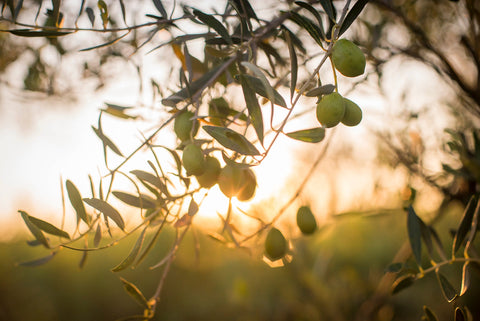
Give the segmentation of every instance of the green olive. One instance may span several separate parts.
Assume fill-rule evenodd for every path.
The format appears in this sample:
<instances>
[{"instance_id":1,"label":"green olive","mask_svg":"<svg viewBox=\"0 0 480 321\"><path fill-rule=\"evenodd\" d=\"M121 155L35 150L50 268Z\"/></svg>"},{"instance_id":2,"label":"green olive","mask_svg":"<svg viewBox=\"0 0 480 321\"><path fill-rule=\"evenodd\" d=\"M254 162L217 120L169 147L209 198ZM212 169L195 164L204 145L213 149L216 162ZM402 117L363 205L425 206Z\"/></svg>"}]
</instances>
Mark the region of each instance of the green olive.
<instances>
[{"instance_id":1,"label":"green olive","mask_svg":"<svg viewBox=\"0 0 480 321\"><path fill-rule=\"evenodd\" d=\"M339 72L345 76L350 77L355 77L363 74L365 70L366 62L365 56L361 50L352 42L348 40L344 39L339 39L334 45L332 49L332 60L335 67Z\"/></svg>"},{"instance_id":2,"label":"green olive","mask_svg":"<svg viewBox=\"0 0 480 321\"><path fill-rule=\"evenodd\" d=\"M245 201L249 200L254 196L257 184L256 179L254 172L250 169L249 168L247 169L243 169L243 177L244 175L242 186L240 190L237 195L237 199L241 201Z\"/></svg>"},{"instance_id":3,"label":"green olive","mask_svg":"<svg viewBox=\"0 0 480 321\"><path fill-rule=\"evenodd\" d=\"M197 119L191 120L196 115L192 112L188 111L183 111L175 118L174 123L174 131L176 135L181 141L185 141L189 140L191 136L194 137L198 131L199 127L199 123Z\"/></svg>"},{"instance_id":4,"label":"green olive","mask_svg":"<svg viewBox=\"0 0 480 321\"><path fill-rule=\"evenodd\" d=\"M270 260L274 261L284 257L287 251L287 242L284 236L279 230L275 228L271 228L268 233L265 242L265 254Z\"/></svg>"},{"instance_id":5,"label":"green olive","mask_svg":"<svg viewBox=\"0 0 480 321\"><path fill-rule=\"evenodd\" d=\"M324 126L330 128L335 126L343 119L345 111L345 105L343 97L335 92L330 94L323 96L317 105L316 109L316 113L318 121Z\"/></svg>"},{"instance_id":6,"label":"green olive","mask_svg":"<svg viewBox=\"0 0 480 321\"><path fill-rule=\"evenodd\" d=\"M208 155L205 159L205 169L203 174L196 177L201 187L208 188L212 187L213 186L218 182L218 178L221 170L221 166L219 161L214 157Z\"/></svg>"},{"instance_id":7,"label":"green olive","mask_svg":"<svg viewBox=\"0 0 480 321\"><path fill-rule=\"evenodd\" d=\"M226 166L221 169L218 179L218 184L223 194L228 197L232 197L237 196L244 182L244 175L242 167L227 164Z\"/></svg>"},{"instance_id":8,"label":"green olive","mask_svg":"<svg viewBox=\"0 0 480 321\"><path fill-rule=\"evenodd\" d=\"M303 206L298 209L296 219L297 225L303 234L313 234L317 228L317 224L314 216L311 210L308 206Z\"/></svg>"},{"instance_id":9,"label":"green olive","mask_svg":"<svg viewBox=\"0 0 480 321\"><path fill-rule=\"evenodd\" d=\"M344 98L345 108L345 113L343 118L341 122L346 125L349 126L355 126L359 124L361 122L362 118L362 111L360 107L357 104L350 100L346 98Z\"/></svg>"},{"instance_id":10,"label":"green olive","mask_svg":"<svg viewBox=\"0 0 480 321\"><path fill-rule=\"evenodd\" d=\"M205 159L201 148L194 144L189 144L185 146L183 151L182 158L183 165L187 172L187 175L202 175L205 170Z\"/></svg>"}]
</instances>

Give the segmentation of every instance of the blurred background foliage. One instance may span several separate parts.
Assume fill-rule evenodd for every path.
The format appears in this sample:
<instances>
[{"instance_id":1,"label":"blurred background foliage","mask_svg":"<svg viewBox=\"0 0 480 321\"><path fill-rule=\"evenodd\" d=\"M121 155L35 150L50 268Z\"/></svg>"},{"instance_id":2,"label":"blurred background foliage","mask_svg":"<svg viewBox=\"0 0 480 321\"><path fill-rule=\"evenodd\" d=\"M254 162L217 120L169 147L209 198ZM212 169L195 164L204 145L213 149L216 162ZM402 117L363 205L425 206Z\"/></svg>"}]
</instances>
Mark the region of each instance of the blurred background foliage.
<instances>
[{"instance_id":1,"label":"blurred background foliage","mask_svg":"<svg viewBox=\"0 0 480 321\"><path fill-rule=\"evenodd\" d=\"M367 55L369 66L366 79L352 85L352 91L368 92L367 88L374 88L388 105L377 111L378 122L369 128L377 139L371 149L376 149L376 160L393 171L400 168L406 176L404 189L395 191L393 211L383 211L377 208L364 212L364 204L347 215L335 217L331 212L319 232L310 237L299 237L292 231L292 261L283 267L273 268L241 249L228 248L199 232L197 243L188 235L167 277L156 320L379 320L421 320L423 305L429 306L441 320L453 320L454 306L445 303L434 276L429 275L401 293L391 296L389 290L395 276L385 272L388 265L398 259L414 265L406 246L406 220L402 205L412 191L418 193L413 206L429 208L418 214L435 227L447 247L452 243L452 229L456 228L470 196L478 192L480 179L480 142L479 138L480 98L480 4L474 0L449 1L445 0L370 0L363 14L353 26L349 37L359 44ZM138 313L138 306L121 289L121 281L109 270L120 262L133 243L133 238L131 243L125 242L114 248L91 254L82 270L78 269L81 253L63 251L47 265L33 268L17 267L15 263L39 255L37 250L26 246L23 240L0 245L0 256L3 262L0 266L0 320L109 320ZM78 94L76 81L87 78L94 81L93 90L99 90L115 76L113 61L130 64L141 78L141 64L131 56L142 42L141 34L82 56L81 63L71 64L70 55L79 48L77 43L63 38L54 43L48 39L24 40L2 32L0 36L0 84L18 89L43 93L48 96ZM146 261L141 267L120 274L149 293L154 291L160 272L146 268L155 262ZM480 311L477 303L480 290L479 274L472 274L471 289L459 300L468 306L475 320L480 319ZM166 254L173 239L173 231L166 229L154 250ZM438 91L419 93L412 83L438 80ZM454 265L449 275L458 287L461 267ZM37 9L36 2L24 1L25 16ZM64 77L65 65L77 69L76 78ZM13 74L9 68L18 61L24 68L21 74ZM432 208L431 192L441 199ZM415 81L417 68L425 78ZM379 185L389 185L387 174ZM8 23L0 20L0 28L9 28ZM117 35L110 35L102 41L114 40ZM113 27L120 25L116 20L110 20ZM47 20L43 9L39 19ZM339 160L346 154L337 154Z\"/></svg>"},{"instance_id":2,"label":"blurred background foliage","mask_svg":"<svg viewBox=\"0 0 480 321\"><path fill-rule=\"evenodd\" d=\"M351 214L355 217L343 218L329 227L325 227L313 236L292 238L294 247L293 260L284 267L273 268L241 249L228 248L199 232L198 251L190 234L183 243L166 281L156 320L359 320L359 312L367 308L375 293L384 291L382 281L385 276L385 270L392 260L392 255L405 241L405 221L403 211L392 213L379 212L376 216L360 217L361 213ZM37 256L39 252L25 246L24 241L0 245L2 259L0 284L1 288L0 320L112 320L138 313L138 305L122 290L118 276L109 270L120 262L131 245L124 242L114 248L92 253L83 269L78 266L81 256L78 252L64 251L48 264L38 267L16 267L11 263ZM381 299L380 307L368 320L420 320L423 305L428 305L441 320L452 320L453 308L445 303L434 277L428 276L399 294ZM146 293L154 292L160 271L147 269L156 262L148 258L138 269L119 273L125 278L133 282ZM476 301L480 292L478 275L474 276L472 287L463 299L477 320L480 312ZM173 240L173 230L165 230L153 251L166 254ZM439 231L449 228L459 218L452 214L453 220L441 224ZM458 206L449 210L458 214ZM455 266L456 274L461 266Z\"/></svg>"}]
</instances>

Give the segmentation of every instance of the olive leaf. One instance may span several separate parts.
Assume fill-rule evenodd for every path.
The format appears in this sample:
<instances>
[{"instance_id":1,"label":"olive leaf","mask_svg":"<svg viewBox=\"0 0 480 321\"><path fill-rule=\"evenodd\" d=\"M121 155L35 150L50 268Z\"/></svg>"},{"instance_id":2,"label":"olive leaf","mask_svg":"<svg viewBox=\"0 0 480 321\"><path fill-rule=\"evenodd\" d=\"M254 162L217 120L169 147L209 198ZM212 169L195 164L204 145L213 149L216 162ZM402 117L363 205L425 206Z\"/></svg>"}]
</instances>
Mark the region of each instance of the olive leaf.
<instances>
[{"instance_id":1,"label":"olive leaf","mask_svg":"<svg viewBox=\"0 0 480 321\"><path fill-rule=\"evenodd\" d=\"M212 15L208 15L197 9L193 9L193 13L198 19L206 24L213 29L229 44L233 44L232 40L227 30L223 24Z\"/></svg>"},{"instance_id":2,"label":"olive leaf","mask_svg":"<svg viewBox=\"0 0 480 321\"><path fill-rule=\"evenodd\" d=\"M100 199L94 198L84 198L83 201L89 205L93 207L104 214L106 216L113 220L118 227L123 230L125 229L125 224L123 219L120 213L111 205L105 201Z\"/></svg>"},{"instance_id":3,"label":"olive leaf","mask_svg":"<svg viewBox=\"0 0 480 321\"><path fill-rule=\"evenodd\" d=\"M113 152L122 157L123 157L123 155L121 151L119 149L113 142L112 140L105 135L100 126L98 129L93 126L91 126L97 136L101 139L104 146L110 148Z\"/></svg>"},{"instance_id":4,"label":"olive leaf","mask_svg":"<svg viewBox=\"0 0 480 321\"><path fill-rule=\"evenodd\" d=\"M146 209L155 208L156 204L155 200L152 199L146 195L140 194L140 196L138 196L123 192L119 191L113 191L112 194L117 198L123 202L129 205L134 207Z\"/></svg>"},{"instance_id":5,"label":"olive leaf","mask_svg":"<svg viewBox=\"0 0 480 321\"><path fill-rule=\"evenodd\" d=\"M139 289L132 283L120 277L120 279L126 292L141 306L146 309L150 309L147 301L145 297Z\"/></svg>"},{"instance_id":6,"label":"olive leaf","mask_svg":"<svg viewBox=\"0 0 480 321\"><path fill-rule=\"evenodd\" d=\"M67 180L66 183L66 187L68 196L72 206L76 212L77 216L77 223L81 218L85 223L89 224L89 219L86 213L82 198L80 193L74 184L69 180Z\"/></svg>"},{"instance_id":7,"label":"olive leaf","mask_svg":"<svg viewBox=\"0 0 480 321\"><path fill-rule=\"evenodd\" d=\"M438 271L440 270L436 270L437 279L441 288L443 294L445 298L448 302L451 302L458 296L456 291L454 287L453 286L443 274Z\"/></svg>"},{"instance_id":8,"label":"olive leaf","mask_svg":"<svg viewBox=\"0 0 480 321\"><path fill-rule=\"evenodd\" d=\"M322 32L322 31L319 26L316 25L313 21L308 18L293 11L290 12L290 17L289 19L291 20L301 27L305 29L314 40L321 46L324 39Z\"/></svg>"},{"instance_id":9,"label":"olive leaf","mask_svg":"<svg viewBox=\"0 0 480 321\"><path fill-rule=\"evenodd\" d=\"M254 85L250 82L248 78L244 77L240 77L240 81L242 88L244 96L250 119L260 142L263 144L264 134L264 128L262 112L255 94L255 89Z\"/></svg>"},{"instance_id":10,"label":"olive leaf","mask_svg":"<svg viewBox=\"0 0 480 321\"><path fill-rule=\"evenodd\" d=\"M214 126L203 126L202 128L219 143L223 146L229 149L237 152L243 155L259 155L260 153L257 148L242 135L236 132L229 128Z\"/></svg>"},{"instance_id":11,"label":"olive leaf","mask_svg":"<svg viewBox=\"0 0 480 321\"><path fill-rule=\"evenodd\" d=\"M138 255L142 247L145 237L145 235L148 225L143 229L135 244L127 257L120 263L115 267L111 270L114 272L118 272L125 269L133 263Z\"/></svg>"},{"instance_id":12,"label":"olive leaf","mask_svg":"<svg viewBox=\"0 0 480 321\"><path fill-rule=\"evenodd\" d=\"M295 1L295 4L307 10L317 19L318 25L322 33L323 38L325 38L325 32L323 28L323 22L320 14L318 10L313 7L313 6L306 2L300 1Z\"/></svg>"},{"instance_id":13,"label":"olive leaf","mask_svg":"<svg viewBox=\"0 0 480 321\"><path fill-rule=\"evenodd\" d=\"M323 85L310 90L304 94L306 95L304 96L311 97L318 97L332 93L335 89L335 85L329 84L325 85Z\"/></svg>"},{"instance_id":14,"label":"olive leaf","mask_svg":"<svg viewBox=\"0 0 480 321\"><path fill-rule=\"evenodd\" d=\"M340 36L345 32L356 19L359 16L363 9L369 1L370 0L358 0L351 9L348 13L345 19L340 28L339 35Z\"/></svg>"},{"instance_id":15,"label":"olive leaf","mask_svg":"<svg viewBox=\"0 0 480 321\"><path fill-rule=\"evenodd\" d=\"M41 230L46 233L53 235L59 236L65 238L70 239L70 237L68 233L62 230L47 222L29 215L28 218L32 224L36 226Z\"/></svg>"},{"instance_id":16,"label":"olive leaf","mask_svg":"<svg viewBox=\"0 0 480 321\"><path fill-rule=\"evenodd\" d=\"M292 38L291 33L289 30L285 30L284 35L285 33L285 39L287 43L289 51L290 61L290 98L292 103L296 87L298 74L298 64L297 55L295 51L295 47L292 41Z\"/></svg>"},{"instance_id":17,"label":"olive leaf","mask_svg":"<svg viewBox=\"0 0 480 321\"><path fill-rule=\"evenodd\" d=\"M409 206L407 212L407 228L409 240L413 254L418 266L421 266L421 254L422 246L421 242L422 234L421 223L419 218L416 214L412 206Z\"/></svg>"},{"instance_id":18,"label":"olive leaf","mask_svg":"<svg viewBox=\"0 0 480 321\"><path fill-rule=\"evenodd\" d=\"M53 258L57 253L57 251L55 251L50 254L46 256L36 259L29 261L22 262L18 263L19 266L32 267L36 267L45 264L51 260L53 259Z\"/></svg>"},{"instance_id":19,"label":"olive leaf","mask_svg":"<svg viewBox=\"0 0 480 321\"><path fill-rule=\"evenodd\" d=\"M392 294L396 294L412 285L416 279L416 276L411 274L407 274L409 275L405 275L399 278L393 283L392 288Z\"/></svg>"},{"instance_id":20,"label":"olive leaf","mask_svg":"<svg viewBox=\"0 0 480 321\"><path fill-rule=\"evenodd\" d=\"M464 263L462 270L462 278L461 287L460 291L459 296L463 296L467 291L470 285L471 281L471 278L469 266L470 261L469 263L468 261Z\"/></svg>"},{"instance_id":21,"label":"olive leaf","mask_svg":"<svg viewBox=\"0 0 480 321\"><path fill-rule=\"evenodd\" d=\"M462 245L464 242L466 237L472 226L473 219L475 211L475 208L478 202L478 197L473 194L467 205L463 216L458 229L457 230L454 238L452 251L452 255L454 255Z\"/></svg>"},{"instance_id":22,"label":"olive leaf","mask_svg":"<svg viewBox=\"0 0 480 321\"><path fill-rule=\"evenodd\" d=\"M10 33L17 36L24 37L58 37L67 35L73 33L71 32L60 31L54 30L45 30L23 29L15 29L13 30L9 30Z\"/></svg>"},{"instance_id":23,"label":"olive leaf","mask_svg":"<svg viewBox=\"0 0 480 321\"><path fill-rule=\"evenodd\" d=\"M243 75L237 75L235 78L240 81L241 78L246 78L253 88L255 92L261 96L270 100L269 96L261 80L253 76L245 74L241 74ZM287 108L287 105L283 97L279 94L277 90L276 90L268 84L268 85L273 91L273 103L282 107Z\"/></svg>"},{"instance_id":24,"label":"olive leaf","mask_svg":"<svg viewBox=\"0 0 480 321\"><path fill-rule=\"evenodd\" d=\"M286 133L287 136L293 139L305 142L313 143L317 143L323 140L325 136L325 129L321 127L317 127L319 128L314 128L301 130L293 132Z\"/></svg>"},{"instance_id":25,"label":"olive leaf","mask_svg":"<svg viewBox=\"0 0 480 321\"><path fill-rule=\"evenodd\" d=\"M27 227L38 242L43 245L47 248L49 248L49 244L48 241L40 229L29 220L30 216L24 211L18 210L21 215Z\"/></svg>"}]
</instances>

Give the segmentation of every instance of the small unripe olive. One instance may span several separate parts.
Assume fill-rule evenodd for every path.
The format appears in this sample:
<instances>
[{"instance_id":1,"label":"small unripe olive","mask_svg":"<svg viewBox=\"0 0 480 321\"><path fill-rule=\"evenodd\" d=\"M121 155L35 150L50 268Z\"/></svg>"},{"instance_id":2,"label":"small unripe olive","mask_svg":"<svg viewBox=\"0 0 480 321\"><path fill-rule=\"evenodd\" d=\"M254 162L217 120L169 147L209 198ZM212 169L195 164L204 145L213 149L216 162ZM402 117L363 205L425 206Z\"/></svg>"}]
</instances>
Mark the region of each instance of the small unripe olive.
<instances>
[{"instance_id":1,"label":"small unripe olive","mask_svg":"<svg viewBox=\"0 0 480 321\"><path fill-rule=\"evenodd\" d=\"M198 131L199 127L199 123L197 119L191 120L195 116L193 112L187 111L183 111L175 118L174 123L174 131L176 135L181 141L185 141L190 139L190 135L195 136Z\"/></svg>"},{"instance_id":2,"label":"small unripe olive","mask_svg":"<svg viewBox=\"0 0 480 321\"><path fill-rule=\"evenodd\" d=\"M243 169L243 182L241 187L237 195L237 199L241 201L246 201L250 199L254 196L257 184L256 179L254 172L250 169L249 168L247 169Z\"/></svg>"},{"instance_id":3,"label":"small unripe olive","mask_svg":"<svg viewBox=\"0 0 480 321\"><path fill-rule=\"evenodd\" d=\"M343 118L341 122L346 125L349 126L355 126L359 124L361 122L362 118L362 111L360 107L357 104L350 100L346 98L344 98L345 108L345 113Z\"/></svg>"},{"instance_id":4,"label":"small unripe olive","mask_svg":"<svg viewBox=\"0 0 480 321\"><path fill-rule=\"evenodd\" d=\"M298 209L296 219L297 225L303 234L310 234L314 233L317 228L317 224L314 216L311 210L308 206L303 206Z\"/></svg>"},{"instance_id":5,"label":"small unripe olive","mask_svg":"<svg viewBox=\"0 0 480 321\"><path fill-rule=\"evenodd\" d=\"M221 169L218 179L218 184L223 194L228 197L232 197L237 196L241 188L244 181L244 176L243 169L238 166L232 165L227 164L226 166Z\"/></svg>"},{"instance_id":6,"label":"small unripe olive","mask_svg":"<svg viewBox=\"0 0 480 321\"><path fill-rule=\"evenodd\" d=\"M185 146L183 151L182 158L183 165L187 172L187 175L202 175L205 170L205 159L202 151L200 147L194 144L189 144Z\"/></svg>"},{"instance_id":7,"label":"small unripe olive","mask_svg":"<svg viewBox=\"0 0 480 321\"><path fill-rule=\"evenodd\" d=\"M265 254L270 260L274 261L284 257L287 251L287 242L284 236L279 230L275 228L271 228L268 233L265 242Z\"/></svg>"},{"instance_id":8,"label":"small unripe olive","mask_svg":"<svg viewBox=\"0 0 480 321\"><path fill-rule=\"evenodd\" d=\"M205 188L209 188L213 186L217 183L221 168L220 162L214 157L208 155L205 159L205 169L203 174L198 176L196 176L197 180L201 186Z\"/></svg>"},{"instance_id":9,"label":"small unripe olive","mask_svg":"<svg viewBox=\"0 0 480 321\"><path fill-rule=\"evenodd\" d=\"M343 97L335 92L330 94L323 96L317 105L316 110L316 115L319 122L324 126L330 128L335 126L343 119L345 111L345 106Z\"/></svg>"},{"instance_id":10,"label":"small unripe olive","mask_svg":"<svg viewBox=\"0 0 480 321\"><path fill-rule=\"evenodd\" d=\"M346 39L339 39L334 45L332 49L332 60L335 67L339 72L345 76L350 77L355 77L363 74L365 70L366 62L365 56L361 50L352 42Z\"/></svg>"}]
</instances>

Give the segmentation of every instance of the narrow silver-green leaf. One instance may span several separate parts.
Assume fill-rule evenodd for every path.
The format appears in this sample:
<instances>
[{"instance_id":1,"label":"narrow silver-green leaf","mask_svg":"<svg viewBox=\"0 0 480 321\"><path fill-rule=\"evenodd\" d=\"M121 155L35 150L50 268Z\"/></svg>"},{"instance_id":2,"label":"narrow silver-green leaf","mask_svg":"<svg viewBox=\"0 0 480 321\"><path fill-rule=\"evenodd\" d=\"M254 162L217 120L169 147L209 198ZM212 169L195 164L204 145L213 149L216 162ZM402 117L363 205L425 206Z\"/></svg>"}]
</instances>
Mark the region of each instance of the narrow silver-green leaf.
<instances>
[{"instance_id":1,"label":"narrow silver-green leaf","mask_svg":"<svg viewBox=\"0 0 480 321\"><path fill-rule=\"evenodd\" d=\"M166 11L161 1L162 0L153 0L153 2L156 8L159 12L161 14L162 18L167 19L168 16Z\"/></svg>"},{"instance_id":2,"label":"narrow silver-green leaf","mask_svg":"<svg viewBox=\"0 0 480 321\"><path fill-rule=\"evenodd\" d=\"M313 6L306 2L300 1L295 1L295 4L300 6L312 13L317 20L318 25L322 33L322 36L325 37L325 32L323 28L323 22L320 13Z\"/></svg>"},{"instance_id":3,"label":"narrow silver-green leaf","mask_svg":"<svg viewBox=\"0 0 480 321\"><path fill-rule=\"evenodd\" d=\"M123 157L123 155L121 151L119 149L113 142L113 141L106 136L105 135L101 129L98 129L93 126L91 126L95 133L102 141L103 145L109 148L115 153L120 156Z\"/></svg>"},{"instance_id":4,"label":"narrow silver-green leaf","mask_svg":"<svg viewBox=\"0 0 480 321\"><path fill-rule=\"evenodd\" d=\"M199 78L191 83L186 87L182 89L176 93L162 100L162 104L166 106L175 107L179 103L195 96L198 96L209 84L213 83L213 77L217 74L218 70L223 66L221 64L211 69Z\"/></svg>"},{"instance_id":5,"label":"narrow silver-green leaf","mask_svg":"<svg viewBox=\"0 0 480 321\"><path fill-rule=\"evenodd\" d=\"M232 40L227 30L223 24L213 16L211 15L206 14L200 10L194 9L193 14L201 21L213 29L229 44L233 44Z\"/></svg>"},{"instance_id":6,"label":"narrow silver-green leaf","mask_svg":"<svg viewBox=\"0 0 480 321\"><path fill-rule=\"evenodd\" d=\"M331 84L326 84L328 85L323 85L310 90L304 94L306 95L304 96L313 97L319 97L323 95L326 95L331 93L335 90L335 86Z\"/></svg>"},{"instance_id":7,"label":"narrow silver-green leaf","mask_svg":"<svg viewBox=\"0 0 480 321\"><path fill-rule=\"evenodd\" d=\"M293 139L305 142L313 143L317 143L323 140L325 136L325 129L321 127L317 127L319 128L314 128L296 131L294 132L286 133L287 136Z\"/></svg>"},{"instance_id":8,"label":"narrow silver-green leaf","mask_svg":"<svg viewBox=\"0 0 480 321\"><path fill-rule=\"evenodd\" d=\"M461 287L460 291L459 296L463 296L467 291L470 286L471 281L471 277L470 273L469 264L471 262L465 262L463 266L462 273L462 278Z\"/></svg>"},{"instance_id":9,"label":"narrow silver-green leaf","mask_svg":"<svg viewBox=\"0 0 480 321\"><path fill-rule=\"evenodd\" d=\"M457 293L455 289L445 276L437 270L436 272L437 278L438 281L442 291L442 293L447 301L451 302L457 297Z\"/></svg>"},{"instance_id":10,"label":"narrow silver-green leaf","mask_svg":"<svg viewBox=\"0 0 480 321\"><path fill-rule=\"evenodd\" d=\"M117 191L112 192L112 194L120 200L125 203L129 205L134 207L146 209L155 208L156 204L155 200L154 200L147 196L142 194L139 196L134 195L123 192Z\"/></svg>"},{"instance_id":11,"label":"narrow silver-green leaf","mask_svg":"<svg viewBox=\"0 0 480 321\"><path fill-rule=\"evenodd\" d=\"M348 13L341 27L340 28L339 36L341 36L350 26L360 14L366 5L369 1L370 0L358 0L351 9Z\"/></svg>"},{"instance_id":12,"label":"narrow silver-green leaf","mask_svg":"<svg viewBox=\"0 0 480 321\"><path fill-rule=\"evenodd\" d=\"M93 27L94 27L95 17L95 15L92 8L91 7L87 7L85 10L92 26Z\"/></svg>"},{"instance_id":13,"label":"narrow silver-green leaf","mask_svg":"<svg viewBox=\"0 0 480 321\"><path fill-rule=\"evenodd\" d=\"M65 238L70 239L70 237L68 233L43 220L36 218L32 216L29 216L29 218L30 222L36 226L41 230L49 234L59 236Z\"/></svg>"},{"instance_id":14,"label":"narrow silver-green leaf","mask_svg":"<svg viewBox=\"0 0 480 321\"><path fill-rule=\"evenodd\" d=\"M323 38L322 32L320 28L311 20L308 18L293 11L289 12L291 13L290 20L291 20L301 27L304 28L317 43L322 46Z\"/></svg>"},{"instance_id":15,"label":"narrow silver-green leaf","mask_svg":"<svg viewBox=\"0 0 480 321\"><path fill-rule=\"evenodd\" d=\"M293 44L291 36L291 32L286 30L285 33L285 38L288 46L290 59L290 98L292 102L293 100L296 88L298 73L298 63L297 56L295 50L294 44Z\"/></svg>"},{"instance_id":16,"label":"narrow silver-green leaf","mask_svg":"<svg viewBox=\"0 0 480 321\"><path fill-rule=\"evenodd\" d=\"M423 306L423 308L425 315L427 321L438 321L438 319L434 313L429 307L425 306Z\"/></svg>"},{"instance_id":17,"label":"narrow silver-green leaf","mask_svg":"<svg viewBox=\"0 0 480 321\"><path fill-rule=\"evenodd\" d=\"M149 309L149 306L147 301L145 297L139 289L132 283L120 277L121 282L122 281L125 291L141 306L145 309Z\"/></svg>"},{"instance_id":18,"label":"narrow silver-green leaf","mask_svg":"<svg viewBox=\"0 0 480 321\"><path fill-rule=\"evenodd\" d=\"M134 268L140 264L146 257L148 254L153 248L161 232L166 221L165 222L165 218L162 223L158 226L156 231L153 237L149 240L148 244L144 247L144 249L142 253L138 258L133 267Z\"/></svg>"},{"instance_id":19,"label":"narrow silver-green leaf","mask_svg":"<svg viewBox=\"0 0 480 321\"><path fill-rule=\"evenodd\" d=\"M36 226L29 220L30 216L24 211L18 210L21 215L27 227L38 242L45 246L47 248L49 248L49 244L48 241L40 229Z\"/></svg>"},{"instance_id":20,"label":"narrow silver-green leaf","mask_svg":"<svg viewBox=\"0 0 480 321\"><path fill-rule=\"evenodd\" d=\"M415 281L416 279L415 275L414 275L408 274L410 275L405 275L399 278L393 283L392 288L392 294L396 294L412 285Z\"/></svg>"},{"instance_id":21,"label":"narrow silver-green leaf","mask_svg":"<svg viewBox=\"0 0 480 321\"><path fill-rule=\"evenodd\" d=\"M464 255L466 258L469 254L468 253L473 245L476 235L479 229L478 230L478 225L480 218L480 202L478 202L476 207L471 226L467 241L465 246Z\"/></svg>"},{"instance_id":22,"label":"narrow silver-green leaf","mask_svg":"<svg viewBox=\"0 0 480 321\"><path fill-rule=\"evenodd\" d=\"M120 5L123 19L124 22L127 26L126 15L126 11L125 6L123 0L119 0Z\"/></svg>"},{"instance_id":23,"label":"narrow silver-green leaf","mask_svg":"<svg viewBox=\"0 0 480 321\"><path fill-rule=\"evenodd\" d=\"M165 184L155 175L151 173L141 170L133 170L129 173L131 173L136 176L139 180L146 182L153 186L157 188L165 194L166 188Z\"/></svg>"},{"instance_id":24,"label":"narrow silver-green leaf","mask_svg":"<svg viewBox=\"0 0 480 321\"><path fill-rule=\"evenodd\" d=\"M101 241L102 237L102 231L101 226L102 225L98 224L97 225L94 237L93 243L94 247L98 247Z\"/></svg>"},{"instance_id":25,"label":"narrow silver-green leaf","mask_svg":"<svg viewBox=\"0 0 480 321\"><path fill-rule=\"evenodd\" d=\"M249 82L248 78L244 77L240 77L240 81L243 91L244 97L251 121L256 133L259 140L263 146L264 132L263 115L257 99L256 94L255 87Z\"/></svg>"},{"instance_id":26,"label":"narrow silver-green leaf","mask_svg":"<svg viewBox=\"0 0 480 321\"><path fill-rule=\"evenodd\" d=\"M333 5L332 0L320 0L320 2L326 13L329 18L330 18L331 22L335 22L336 18L336 14Z\"/></svg>"},{"instance_id":27,"label":"narrow silver-green leaf","mask_svg":"<svg viewBox=\"0 0 480 321\"><path fill-rule=\"evenodd\" d=\"M471 228L476 206L478 202L478 196L473 195L470 199L467 205L463 216L458 229L457 230L454 238L452 252L453 256L463 244L467 235Z\"/></svg>"},{"instance_id":28,"label":"narrow silver-green leaf","mask_svg":"<svg viewBox=\"0 0 480 321\"><path fill-rule=\"evenodd\" d=\"M235 78L240 81L241 78L247 78L250 83L254 89L256 93L265 98L269 99L267 92L264 87L261 81L257 78L250 75L244 74L242 75L237 75ZM274 99L273 101L275 105L278 105L282 107L287 108L287 105L284 99L278 92L278 91L271 87L273 89L273 93Z\"/></svg>"},{"instance_id":29,"label":"narrow silver-green leaf","mask_svg":"<svg viewBox=\"0 0 480 321\"><path fill-rule=\"evenodd\" d=\"M77 217L77 223L81 218L85 223L89 224L89 220L86 212L82 198L80 193L74 184L69 180L67 180L66 183L66 187L68 195L70 202L76 213Z\"/></svg>"},{"instance_id":30,"label":"narrow silver-green leaf","mask_svg":"<svg viewBox=\"0 0 480 321\"><path fill-rule=\"evenodd\" d=\"M202 128L219 143L223 146L229 149L237 152L243 155L261 155L257 148L242 135L228 128L215 126L203 126Z\"/></svg>"},{"instance_id":31,"label":"narrow silver-green leaf","mask_svg":"<svg viewBox=\"0 0 480 321\"><path fill-rule=\"evenodd\" d=\"M122 35L112 40L105 43L100 44L95 46L90 47L81 49L78 51L88 51L104 47L109 46L116 43L126 36L131 32L129 31Z\"/></svg>"},{"instance_id":32,"label":"narrow silver-green leaf","mask_svg":"<svg viewBox=\"0 0 480 321\"><path fill-rule=\"evenodd\" d=\"M73 32L68 32L53 30L45 30L23 29L16 29L14 30L9 30L9 32L17 36L24 37L58 37L67 35L72 33Z\"/></svg>"},{"instance_id":33,"label":"narrow silver-green leaf","mask_svg":"<svg viewBox=\"0 0 480 321\"><path fill-rule=\"evenodd\" d=\"M125 229L125 224L123 219L120 213L111 205L105 201L97 198L84 198L83 201L89 205L96 209L102 213L106 216L113 220L118 227L123 230Z\"/></svg>"},{"instance_id":34,"label":"narrow silver-green leaf","mask_svg":"<svg viewBox=\"0 0 480 321\"><path fill-rule=\"evenodd\" d=\"M261 70L255 65L249 62L245 62L240 63L245 67L246 67L252 71L260 82L262 83L262 85L267 97L266 98L272 102L276 101L275 100L274 92L274 88L272 87L267 79Z\"/></svg>"},{"instance_id":35,"label":"narrow silver-green leaf","mask_svg":"<svg viewBox=\"0 0 480 321\"><path fill-rule=\"evenodd\" d=\"M51 260L57 253L56 251L44 257L37 259L29 261L23 262L18 263L19 266L32 267L36 267L45 264Z\"/></svg>"},{"instance_id":36,"label":"narrow silver-green leaf","mask_svg":"<svg viewBox=\"0 0 480 321\"><path fill-rule=\"evenodd\" d=\"M422 247L421 240L422 237L420 221L414 210L412 206L409 206L407 216L407 229L412 252L416 261L419 266L421 266L421 251Z\"/></svg>"},{"instance_id":37,"label":"narrow silver-green leaf","mask_svg":"<svg viewBox=\"0 0 480 321\"><path fill-rule=\"evenodd\" d=\"M140 251L142 247L145 238L145 234L148 226L146 226L143 230L129 254L122 262L112 269L113 272L118 272L128 267L134 262Z\"/></svg>"}]
</instances>

